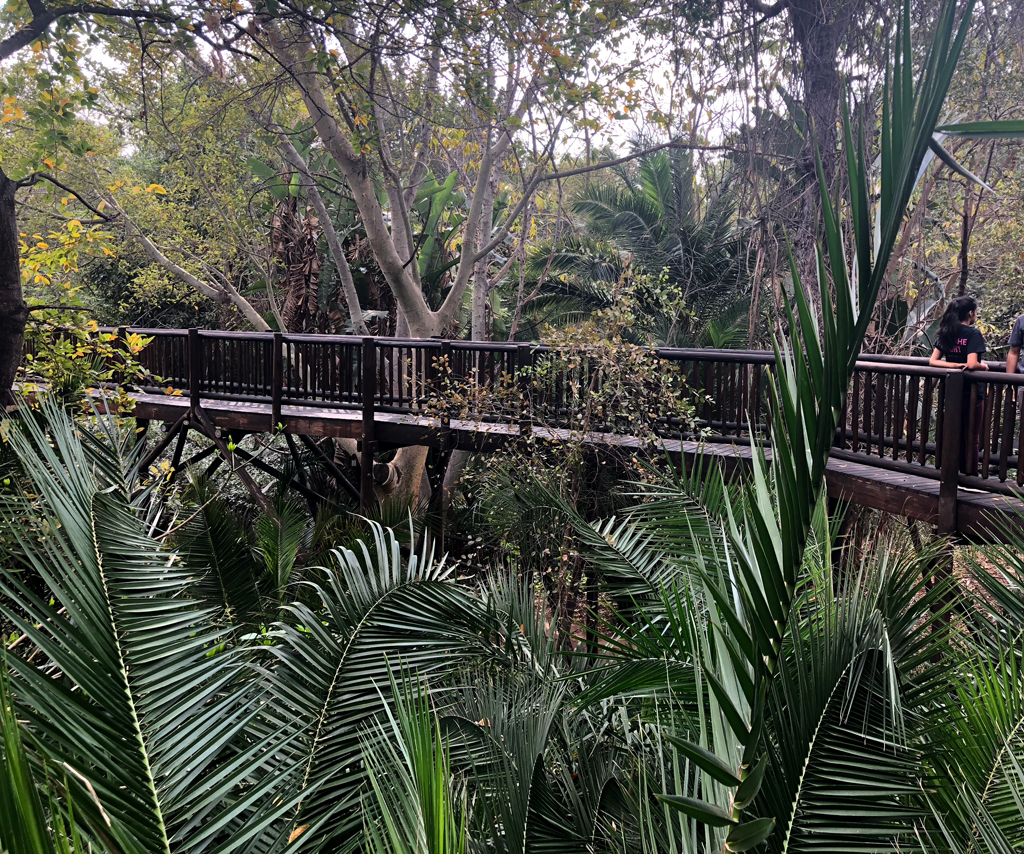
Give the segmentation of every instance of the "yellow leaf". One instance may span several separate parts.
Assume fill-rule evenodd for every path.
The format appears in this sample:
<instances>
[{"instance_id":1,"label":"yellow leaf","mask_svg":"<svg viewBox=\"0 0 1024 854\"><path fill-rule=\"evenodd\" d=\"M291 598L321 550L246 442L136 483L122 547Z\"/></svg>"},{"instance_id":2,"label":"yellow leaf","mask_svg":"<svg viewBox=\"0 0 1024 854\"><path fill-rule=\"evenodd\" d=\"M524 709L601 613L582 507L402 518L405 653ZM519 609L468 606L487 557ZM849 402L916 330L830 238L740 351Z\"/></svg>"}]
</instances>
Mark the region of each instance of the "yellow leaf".
<instances>
[{"instance_id":1,"label":"yellow leaf","mask_svg":"<svg viewBox=\"0 0 1024 854\"><path fill-rule=\"evenodd\" d=\"M107 204L105 200L101 200L98 205L97 208L98 211L101 212L103 211Z\"/></svg>"},{"instance_id":2,"label":"yellow leaf","mask_svg":"<svg viewBox=\"0 0 1024 854\"><path fill-rule=\"evenodd\" d=\"M164 195L168 193L163 186L158 184L151 184L146 188L146 192Z\"/></svg>"}]
</instances>

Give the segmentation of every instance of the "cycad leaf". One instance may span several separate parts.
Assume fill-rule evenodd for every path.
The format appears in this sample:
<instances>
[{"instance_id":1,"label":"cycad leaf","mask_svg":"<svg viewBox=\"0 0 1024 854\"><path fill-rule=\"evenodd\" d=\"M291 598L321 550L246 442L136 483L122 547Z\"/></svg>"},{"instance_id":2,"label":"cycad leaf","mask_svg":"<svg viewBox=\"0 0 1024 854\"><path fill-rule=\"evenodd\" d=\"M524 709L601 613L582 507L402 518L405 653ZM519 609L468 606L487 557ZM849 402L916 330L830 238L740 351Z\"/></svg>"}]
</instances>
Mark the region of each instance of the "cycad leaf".
<instances>
[{"instance_id":1,"label":"cycad leaf","mask_svg":"<svg viewBox=\"0 0 1024 854\"><path fill-rule=\"evenodd\" d=\"M294 717L306 731L293 759L301 770L301 788L307 791L294 826L330 824L321 832L306 831L301 837L302 850L319 850L352 838L362 824L357 801L366 775L361 760L361 742L365 729L390 695L389 665L418 678L443 672L485 655L488 648L482 639L483 612L473 599L450 580L450 570L434 561L428 551L404 561L396 535L371 522L372 544L358 543L358 551L335 552L337 566L326 571L324 584L305 583L319 604L316 608L296 602L286 609L290 622L277 625L277 644L270 650L281 662L274 676L278 696L289 705L288 718Z\"/></svg>"},{"instance_id":2,"label":"cycad leaf","mask_svg":"<svg viewBox=\"0 0 1024 854\"><path fill-rule=\"evenodd\" d=\"M201 607L188 596L192 580L186 568L177 568L167 548L150 538L131 506L125 483L112 482L111 454L101 443L84 444L66 414L48 406L44 411L46 426L29 419L8 435L39 500L34 507L16 499L2 509L6 535L15 541L22 561L36 571L48 587L53 603L33 592L15 571L2 570L0 610L65 678L55 681L27 658L10 657L17 694L49 757L93 783L98 800L139 850L148 852L204 850L215 835L244 846L260 832L260 826L225 828L234 807L233 794L245 783L253 795L274 798L273 786L286 785L287 777L261 780L257 765L224 763L259 710L261 688L248 680L240 649L212 654L227 637L209 624L215 610ZM49 532L44 538L10 520L33 518ZM263 753L275 747L269 738Z\"/></svg>"}]
</instances>

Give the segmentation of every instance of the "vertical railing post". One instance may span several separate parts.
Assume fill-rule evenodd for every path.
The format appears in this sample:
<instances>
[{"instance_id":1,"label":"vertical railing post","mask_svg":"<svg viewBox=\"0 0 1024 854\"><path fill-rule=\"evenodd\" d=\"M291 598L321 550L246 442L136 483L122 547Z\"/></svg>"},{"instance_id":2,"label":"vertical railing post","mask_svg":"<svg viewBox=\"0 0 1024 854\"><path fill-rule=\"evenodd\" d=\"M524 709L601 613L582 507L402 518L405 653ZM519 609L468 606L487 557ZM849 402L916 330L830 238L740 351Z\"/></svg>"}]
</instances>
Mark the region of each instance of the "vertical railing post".
<instances>
[{"instance_id":1,"label":"vertical railing post","mask_svg":"<svg viewBox=\"0 0 1024 854\"><path fill-rule=\"evenodd\" d=\"M200 406L201 361L202 359L200 334L198 328L188 328L188 375L190 408L194 413Z\"/></svg>"},{"instance_id":2,"label":"vertical railing post","mask_svg":"<svg viewBox=\"0 0 1024 854\"><path fill-rule=\"evenodd\" d=\"M282 332L274 332L272 338L271 394L271 433L276 432L282 423L281 416L281 408L283 395L284 377L284 369L283 336Z\"/></svg>"},{"instance_id":3,"label":"vertical railing post","mask_svg":"<svg viewBox=\"0 0 1024 854\"><path fill-rule=\"evenodd\" d=\"M965 453L963 463L964 473L975 476L979 475L978 460L974 455L973 450L975 439L983 431L983 423L978 423L976 405L979 395L979 385L972 380L965 383L965 396L968 409L967 415L968 423L968 432L964 442ZM981 443L979 438L979 449Z\"/></svg>"},{"instance_id":4,"label":"vertical railing post","mask_svg":"<svg viewBox=\"0 0 1024 854\"><path fill-rule=\"evenodd\" d=\"M376 391L376 350L374 338L365 336L362 340L361 363L361 389L362 421L360 465L360 509L364 514L371 509L374 503L373 460L376 444L374 434L374 407Z\"/></svg>"},{"instance_id":5,"label":"vertical railing post","mask_svg":"<svg viewBox=\"0 0 1024 854\"><path fill-rule=\"evenodd\" d=\"M941 457L939 461L940 473L940 485L938 515L938 530L940 534L953 533L956 529L958 478L960 465L962 430L965 385L963 371L953 370L944 378L943 417Z\"/></svg>"},{"instance_id":6,"label":"vertical railing post","mask_svg":"<svg viewBox=\"0 0 1024 854\"><path fill-rule=\"evenodd\" d=\"M519 423L520 435L525 436L530 435L532 431L533 415L532 411L531 388L533 379L532 374L532 355L530 345L525 343L518 346L517 355L517 377L520 402Z\"/></svg>"},{"instance_id":7,"label":"vertical railing post","mask_svg":"<svg viewBox=\"0 0 1024 854\"><path fill-rule=\"evenodd\" d=\"M450 464L452 447L449 404L452 392L453 359L451 341L444 338L440 343L440 348L434 384L434 391L440 422L438 441L440 454L439 467L442 473L438 486L436 506L439 510L440 520L438 546L443 554L445 550L448 518L449 495L445 495L444 474Z\"/></svg>"}]
</instances>

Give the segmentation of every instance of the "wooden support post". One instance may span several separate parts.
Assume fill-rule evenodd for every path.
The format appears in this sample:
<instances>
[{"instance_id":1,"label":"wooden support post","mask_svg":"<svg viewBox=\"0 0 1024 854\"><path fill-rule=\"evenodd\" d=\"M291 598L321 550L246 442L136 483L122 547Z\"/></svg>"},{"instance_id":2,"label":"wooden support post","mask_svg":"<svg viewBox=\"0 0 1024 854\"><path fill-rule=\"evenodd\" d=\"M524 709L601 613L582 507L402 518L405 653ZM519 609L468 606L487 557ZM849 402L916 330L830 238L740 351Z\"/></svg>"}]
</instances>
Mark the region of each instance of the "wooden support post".
<instances>
[{"instance_id":1,"label":"wooden support post","mask_svg":"<svg viewBox=\"0 0 1024 854\"><path fill-rule=\"evenodd\" d=\"M138 469L140 473L146 472L151 464L160 456L173 440L180 430L187 429L187 424L189 415L186 411L170 428L152 451L148 454L140 461Z\"/></svg>"},{"instance_id":2,"label":"wooden support post","mask_svg":"<svg viewBox=\"0 0 1024 854\"><path fill-rule=\"evenodd\" d=\"M180 467L181 459L188 436L189 428L186 422L179 433L177 441L170 465L171 469L171 477L175 474Z\"/></svg>"},{"instance_id":3,"label":"wooden support post","mask_svg":"<svg viewBox=\"0 0 1024 854\"><path fill-rule=\"evenodd\" d=\"M284 381L284 370L283 335L279 332L274 332L272 342L271 408L272 406L270 432L275 433L278 429L278 425L283 425L281 411Z\"/></svg>"},{"instance_id":4,"label":"wooden support post","mask_svg":"<svg viewBox=\"0 0 1024 854\"><path fill-rule=\"evenodd\" d=\"M191 327L188 331L188 374L190 409L194 411L198 410L200 403L201 363L202 357L199 329Z\"/></svg>"},{"instance_id":5,"label":"wooden support post","mask_svg":"<svg viewBox=\"0 0 1024 854\"><path fill-rule=\"evenodd\" d=\"M374 412L377 381L376 370L376 350L374 337L364 337L362 341L361 360L361 389L362 421L360 467L360 511L365 514L373 507L375 500L373 472L373 461L376 445L374 430Z\"/></svg>"},{"instance_id":6,"label":"wooden support post","mask_svg":"<svg viewBox=\"0 0 1024 854\"><path fill-rule=\"evenodd\" d=\"M137 446L145 444L147 438L150 425L150 419L136 419L136 425L134 435L134 444Z\"/></svg>"},{"instance_id":7,"label":"wooden support post","mask_svg":"<svg viewBox=\"0 0 1024 854\"><path fill-rule=\"evenodd\" d=\"M943 401L943 419L941 457L939 461L940 473L940 488L938 514L938 534L949 534L955 532L956 528L958 481L962 432L963 408L967 403L964 399L965 382L962 371L952 370L944 380L945 390Z\"/></svg>"}]
</instances>

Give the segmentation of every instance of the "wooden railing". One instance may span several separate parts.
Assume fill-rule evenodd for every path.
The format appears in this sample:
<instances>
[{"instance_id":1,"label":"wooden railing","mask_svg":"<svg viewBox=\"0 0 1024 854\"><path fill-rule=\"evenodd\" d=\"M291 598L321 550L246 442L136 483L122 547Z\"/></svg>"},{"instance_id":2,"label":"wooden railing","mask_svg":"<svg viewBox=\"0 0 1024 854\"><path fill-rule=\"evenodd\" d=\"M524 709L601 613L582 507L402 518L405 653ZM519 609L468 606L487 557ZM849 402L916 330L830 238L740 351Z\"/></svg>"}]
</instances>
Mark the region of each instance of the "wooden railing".
<instances>
[{"instance_id":1,"label":"wooden railing","mask_svg":"<svg viewBox=\"0 0 1024 854\"><path fill-rule=\"evenodd\" d=\"M141 391L179 390L197 404L203 399L270 403L274 425L280 422L282 406L358 409L369 426L375 411L517 423L525 431L535 425L622 433L631 430L628 407L643 406L647 427L659 436L744 444L768 434L767 381L775 366L772 354L762 351L672 349L630 350L650 368L636 373L631 400L617 398L613 383L621 383L607 350L565 352L530 344L191 330L131 329L152 340L137 357L153 379L142 384ZM1024 479L1020 453L1024 438L1019 400L1024 375L1007 375L1000 363L991 363L989 372L967 372L933 368L922 358L864 355L857 364L835 439L834 457L939 480L947 500L959 486L1017 495ZM981 393L985 398L984 415L976 419L973 403ZM696 408L684 417L677 404L683 398ZM976 441L977 459L970 451Z\"/></svg>"}]
</instances>

